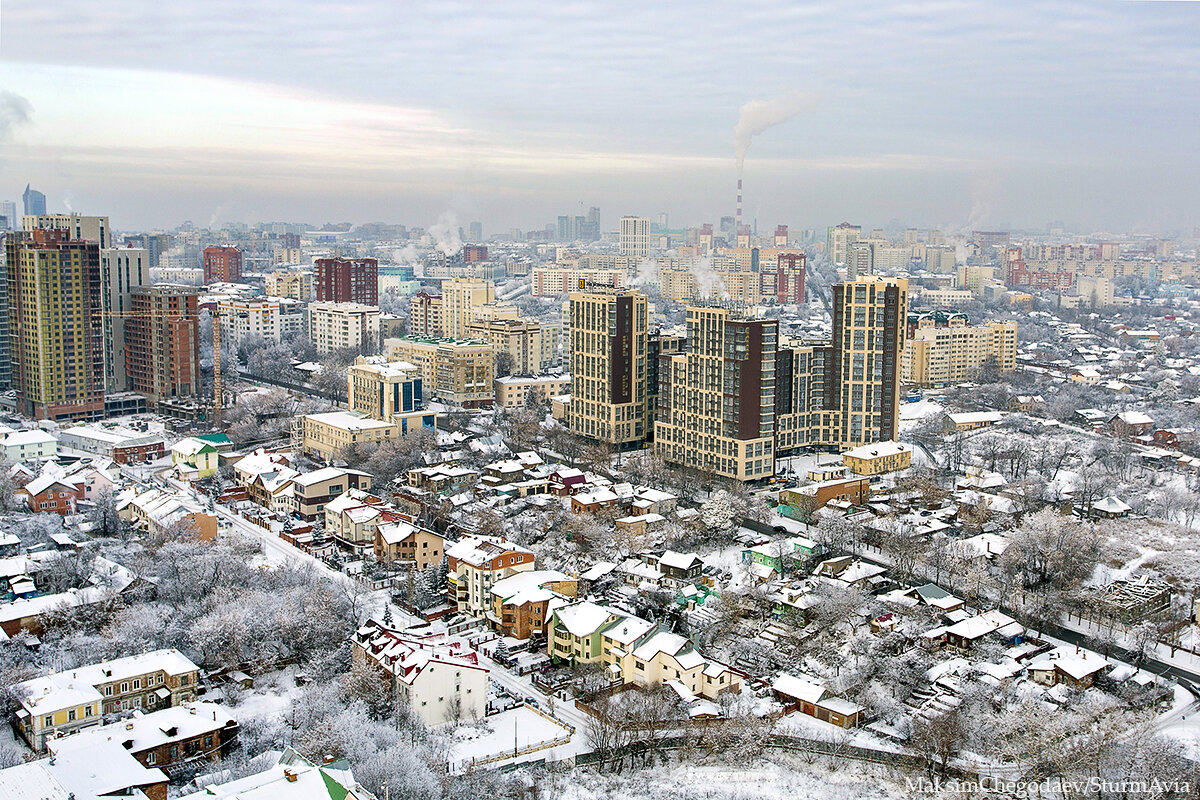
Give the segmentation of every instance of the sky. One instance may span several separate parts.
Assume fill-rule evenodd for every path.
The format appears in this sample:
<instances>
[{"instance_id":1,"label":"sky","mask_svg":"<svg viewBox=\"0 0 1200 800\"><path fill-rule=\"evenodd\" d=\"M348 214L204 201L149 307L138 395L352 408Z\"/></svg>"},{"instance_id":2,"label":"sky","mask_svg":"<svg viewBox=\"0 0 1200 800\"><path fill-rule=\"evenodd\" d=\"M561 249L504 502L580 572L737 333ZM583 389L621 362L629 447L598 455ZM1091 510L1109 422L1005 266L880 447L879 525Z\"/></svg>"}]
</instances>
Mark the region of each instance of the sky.
<instances>
[{"instance_id":1,"label":"sky","mask_svg":"<svg viewBox=\"0 0 1200 800\"><path fill-rule=\"evenodd\" d=\"M272 220L431 223L441 218L484 221L485 233L538 228L560 215L599 206L607 228L622 214L669 214L672 227L711 222L733 212L736 179L735 128L753 132L755 119L777 122L748 139L743 171L745 218L768 230L778 223L813 229L846 220L872 226L899 223L950 231L995 227L1040 228L1057 219L1082 232L1186 233L1200 223L1200 2L1032 3L1013 2L806 3L771 0L732 2L394 2L169 2L142 0L3 0L0 10L0 200L18 200L27 181L46 193L50 208L108 215L118 230Z\"/></svg>"}]
</instances>

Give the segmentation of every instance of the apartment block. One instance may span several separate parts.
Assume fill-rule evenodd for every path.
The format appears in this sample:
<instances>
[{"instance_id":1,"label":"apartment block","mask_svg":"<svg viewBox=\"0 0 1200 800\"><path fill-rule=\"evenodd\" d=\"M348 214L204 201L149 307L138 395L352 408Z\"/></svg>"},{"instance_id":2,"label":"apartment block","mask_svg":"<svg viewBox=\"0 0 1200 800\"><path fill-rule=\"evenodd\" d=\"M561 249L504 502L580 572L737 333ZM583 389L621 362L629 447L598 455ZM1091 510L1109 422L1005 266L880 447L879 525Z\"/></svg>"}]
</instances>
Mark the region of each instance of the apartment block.
<instances>
[{"instance_id":1,"label":"apartment block","mask_svg":"<svg viewBox=\"0 0 1200 800\"><path fill-rule=\"evenodd\" d=\"M650 432L647 426L648 390L648 312L646 296L637 291L596 287L573 293L569 295L571 398L567 416L569 428L578 435L615 446L628 447L645 440Z\"/></svg>"},{"instance_id":2,"label":"apartment block","mask_svg":"<svg viewBox=\"0 0 1200 800\"><path fill-rule=\"evenodd\" d=\"M38 419L67 419L98 418L104 415L104 386L103 295L99 244L72 238L68 231L56 229L36 229L6 237L6 277L9 312L9 334L13 384L17 392L17 411Z\"/></svg>"},{"instance_id":3,"label":"apartment block","mask_svg":"<svg viewBox=\"0 0 1200 800\"><path fill-rule=\"evenodd\" d=\"M512 374L527 375L535 374L558 363L558 327L527 318L523 319L477 319L469 324L467 330L471 338L489 341L497 353L506 352L512 357Z\"/></svg>"},{"instance_id":4,"label":"apartment block","mask_svg":"<svg viewBox=\"0 0 1200 800\"><path fill-rule=\"evenodd\" d=\"M778 321L746 319L721 306L694 306L687 309L687 351L660 357L658 406L654 430L654 448L666 461L738 480L757 480L774 475L775 379Z\"/></svg>"},{"instance_id":5,"label":"apartment block","mask_svg":"<svg viewBox=\"0 0 1200 800\"><path fill-rule=\"evenodd\" d=\"M648 257L651 249L650 238L650 219L644 217L626 216L621 218L619 229L619 254L637 258Z\"/></svg>"},{"instance_id":6,"label":"apartment block","mask_svg":"<svg viewBox=\"0 0 1200 800\"><path fill-rule=\"evenodd\" d=\"M495 379L495 404L499 407L509 408L524 406L531 394L540 401L569 392L572 378L568 375L534 375L532 376L508 376Z\"/></svg>"},{"instance_id":7,"label":"apartment block","mask_svg":"<svg viewBox=\"0 0 1200 800\"><path fill-rule=\"evenodd\" d=\"M38 229L66 231L70 239L93 242L102 250L113 246L110 233L109 218L105 216L89 216L76 213L62 213L50 214L42 213L23 217L22 224L24 231L28 232Z\"/></svg>"},{"instance_id":8,"label":"apartment block","mask_svg":"<svg viewBox=\"0 0 1200 800\"><path fill-rule=\"evenodd\" d=\"M154 401L195 396L201 392L198 291L193 287L158 284L136 289L131 298L132 316L125 321L128 350L125 364L130 388Z\"/></svg>"},{"instance_id":9,"label":"apartment block","mask_svg":"<svg viewBox=\"0 0 1200 800\"><path fill-rule=\"evenodd\" d=\"M205 283L224 282L239 282L242 274L242 254L236 247L226 246L213 246L205 248L203 252L203 278Z\"/></svg>"},{"instance_id":10,"label":"apartment block","mask_svg":"<svg viewBox=\"0 0 1200 800\"><path fill-rule=\"evenodd\" d=\"M155 710L194 701L199 680L199 668L181 653L173 649L150 652L77 668L26 681L10 688L21 699L15 726L35 751L44 752L47 739L101 723L103 715L138 709Z\"/></svg>"},{"instance_id":11,"label":"apartment block","mask_svg":"<svg viewBox=\"0 0 1200 800\"><path fill-rule=\"evenodd\" d=\"M491 281L473 278L452 278L442 282L441 291L441 312L442 318L441 329L442 335L452 338L463 339L469 337L468 326L476 318L474 313L477 308L495 302L495 287Z\"/></svg>"},{"instance_id":12,"label":"apartment block","mask_svg":"<svg viewBox=\"0 0 1200 800\"><path fill-rule=\"evenodd\" d=\"M223 299L217 304L222 336L239 346L246 337L261 336L267 340L278 341L293 333L305 331L305 322L303 308L299 302L282 298Z\"/></svg>"},{"instance_id":13,"label":"apartment block","mask_svg":"<svg viewBox=\"0 0 1200 800\"><path fill-rule=\"evenodd\" d=\"M266 274L264 278L265 286L265 293L270 296L288 298L303 302L311 302L314 298L313 272L306 270L299 271L277 271Z\"/></svg>"},{"instance_id":14,"label":"apartment block","mask_svg":"<svg viewBox=\"0 0 1200 800\"><path fill-rule=\"evenodd\" d=\"M411 335L423 337L436 337L445 335L442 326L442 295L423 290L412 295L409 308L410 312L408 330Z\"/></svg>"},{"instance_id":15,"label":"apartment block","mask_svg":"<svg viewBox=\"0 0 1200 800\"><path fill-rule=\"evenodd\" d=\"M534 570L535 558L533 551L502 539L480 536L469 536L445 548L448 564L448 600L456 603L459 611L482 617L492 608L492 587L495 582L519 573Z\"/></svg>"},{"instance_id":16,"label":"apartment block","mask_svg":"<svg viewBox=\"0 0 1200 800\"><path fill-rule=\"evenodd\" d=\"M380 340L380 311L377 307L358 303L341 303L319 302L308 305L310 338L319 353L328 353L346 349L351 349L366 353L377 352Z\"/></svg>"},{"instance_id":17,"label":"apartment block","mask_svg":"<svg viewBox=\"0 0 1200 800\"><path fill-rule=\"evenodd\" d=\"M531 294L535 296L550 296L565 295L589 285L606 285L621 288L626 286L629 274L627 270L619 269L596 269L566 268L554 266L532 268L532 280Z\"/></svg>"},{"instance_id":18,"label":"apartment block","mask_svg":"<svg viewBox=\"0 0 1200 800\"><path fill-rule=\"evenodd\" d=\"M431 397L466 407L476 407L490 404L493 398L494 352L491 343L476 339L435 338L408 336L385 340L385 355L389 361L405 361L417 367L421 376L425 392Z\"/></svg>"},{"instance_id":19,"label":"apartment block","mask_svg":"<svg viewBox=\"0 0 1200 800\"><path fill-rule=\"evenodd\" d=\"M904 383L922 386L933 386L969 380L975 371L990 363L1003 372L1016 370L1017 321L990 321L982 325L970 326L963 315L952 315L942 324L938 323L939 317L928 315L919 320L911 337L905 344L900 378Z\"/></svg>"},{"instance_id":20,"label":"apartment block","mask_svg":"<svg viewBox=\"0 0 1200 800\"><path fill-rule=\"evenodd\" d=\"M151 283L150 271L151 267L149 250L140 248L125 247L101 249L101 263L103 294L103 334L104 338L106 391L111 392L125 391L129 388L126 369L127 347L127 331L133 307L132 296L135 291Z\"/></svg>"},{"instance_id":21,"label":"apartment block","mask_svg":"<svg viewBox=\"0 0 1200 800\"><path fill-rule=\"evenodd\" d=\"M372 306L378 306L378 260L373 258L352 258L319 258L315 262L314 284L316 300L320 302L357 303Z\"/></svg>"},{"instance_id":22,"label":"apartment block","mask_svg":"<svg viewBox=\"0 0 1200 800\"><path fill-rule=\"evenodd\" d=\"M857 240L862 234L861 226L844 222L836 226L829 227L827 233L827 253L831 262L835 264L843 264L847 262L849 253L849 245Z\"/></svg>"}]
</instances>

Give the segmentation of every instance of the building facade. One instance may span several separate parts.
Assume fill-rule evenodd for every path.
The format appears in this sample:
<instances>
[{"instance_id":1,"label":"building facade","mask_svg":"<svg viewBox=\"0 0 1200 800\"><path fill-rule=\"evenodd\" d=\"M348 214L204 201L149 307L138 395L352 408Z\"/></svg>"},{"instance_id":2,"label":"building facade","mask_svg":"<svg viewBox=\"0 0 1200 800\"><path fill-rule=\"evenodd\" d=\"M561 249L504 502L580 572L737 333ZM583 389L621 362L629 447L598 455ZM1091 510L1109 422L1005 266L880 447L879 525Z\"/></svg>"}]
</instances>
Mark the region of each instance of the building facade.
<instances>
[{"instance_id":1,"label":"building facade","mask_svg":"<svg viewBox=\"0 0 1200 800\"><path fill-rule=\"evenodd\" d=\"M10 234L6 239L6 261L10 350L19 412L37 419L77 419L98 418L104 415L105 382L104 377L103 296L99 246L94 242L75 239L65 230L35 229L22 234Z\"/></svg>"},{"instance_id":2,"label":"building facade","mask_svg":"<svg viewBox=\"0 0 1200 800\"><path fill-rule=\"evenodd\" d=\"M682 353L659 357L659 390L654 435L654 449L669 462L739 480L768 479L775 471L775 379L778 321L743 318L720 306L695 306L687 309L687 350Z\"/></svg>"},{"instance_id":3,"label":"building facade","mask_svg":"<svg viewBox=\"0 0 1200 800\"><path fill-rule=\"evenodd\" d=\"M621 218L619 230L619 254L637 258L648 257L651 251L650 232L650 219L643 217L626 216Z\"/></svg>"},{"instance_id":4,"label":"building facade","mask_svg":"<svg viewBox=\"0 0 1200 800\"><path fill-rule=\"evenodd\" d=\"M390 422L397 418L423 409L423 384L419 369L405 362L388 362L382 358L359 356L355 364L348 367L348 409L363 414L373 419Z\"/></svg>"},{"instance_id":5,"label":"building facade","mask_svg":"<svg viewBox=\"0 0 1200 800\"><path fill-rule=\"evenodd\" d=\"M977 370L990 363L1003 373L1016 369L1017 321L992 321L976 326L967 325L965 317L957 315L949 318L942 325L932 316L922 318L905 344L900 379L905 383L920 386L932 386L969 380Z\"/></svg>"},{"instance_id":6,"label":"building facade","mask_svg":"<svg viewBox=\"0 0 1200 800\"><path fill-rule=\"evenodd\" d=\"M568 414L568 425L574 433L599 442L619 446L630 446L647 439L648 375L648 310L646 296L637 291L595 287L590 289L571 293L569 298L571 398Z\"/></svg>"},{"instance_id":7,"label":"building facade","mask_svg":"<svg viewBox=\"0 0 1200 800\"><path fill-rule=\"evenodd\" d=\"M242 254L236 247L226 246L214 246L205 248L203 252L204 283L225 282L233 283L240 281L242 273Z\"/></svg>"},{"instance_id":8,"label":"building facade","mask_svg":"<svg viewBox=\"0 0 1200 800\"><path fill-rule=\"evenodd\" d=\"M131 298L132 314L125 322L128 346L126 361L127 377L131 389L155 401L197 396L201 391L198 292L194 287L157 284L135 290Z\"/></svg>"},{"instance_id":9,"label":"building facade","mask_svg":"<svg viewBox=\"0 0 1200 800\"><path fill-rule=\"evenodd\" d=\"M441 290L441 330L443 336L460 339L469 337L468 327L476 317L475 312L478 307L495 303L495 287L491 281L473 278L452 278L442 282Z\"/></svg>"},{"instance_id":10,"label":"building facade","mask_svg":"<svg viewBox=\"0 0 1200 800\"><path fill-rule=\"evenodd\" d=\"M416 366L420 372L423 388L427 395L466 407L476 407L491 404L493 397L493 384L495 368L494 352L491 343L475 339L459 340L407 336L385 340L385 355L389 361L404 361Z\"/></svg>"},{"instance_id":11,"label":"building facade","mask_svg":"<svg viewBox=\"0 0 1200 800\"><path fill-rule=\"evenodd\" d=\"M265 293L269 296L288 298L304 302L311 302L314 298L313 273L307 269L298 271L278 271L269 273L264 276Z\"/></svg>"},{"instance_id":12,"label":"building facade","mask_svg":"<svg viewBox=\"0 0 1200 800\"><path fill-rule=\"evenodd\" d=\"M341 303L319 302L308 306L310 338L319 353L331 353L339 350L352 349L362 353L373 353L378 351L380 339L380 312L377 307L356 303Z\"/></svg>"},{"instance_id":13,"label":"building facade","mask_svg":"<svg viewBox=\"0 0 1200 800\"><path fill-rule=\"evenodd\" d=\"M129 387L126 365L127 353L127 329L134 313L132 299L134 291L150 284L150 251L140 248L123 247L101 249L101 263L103 292L105 368L106 388L108 392L127 391Z\"/></svg>"},{"instance_id":14,"label":"building facade","mask_svg":"<svg viewBox=\"0 0 1200 800\"><path fill-rule=\"evenodd\" d=\"M338 257L316 259L314 277L315 298L319 302L356 303L378 307L378 260L373 258L361 258L351 259Z\"/></svg>"}]
</instances>

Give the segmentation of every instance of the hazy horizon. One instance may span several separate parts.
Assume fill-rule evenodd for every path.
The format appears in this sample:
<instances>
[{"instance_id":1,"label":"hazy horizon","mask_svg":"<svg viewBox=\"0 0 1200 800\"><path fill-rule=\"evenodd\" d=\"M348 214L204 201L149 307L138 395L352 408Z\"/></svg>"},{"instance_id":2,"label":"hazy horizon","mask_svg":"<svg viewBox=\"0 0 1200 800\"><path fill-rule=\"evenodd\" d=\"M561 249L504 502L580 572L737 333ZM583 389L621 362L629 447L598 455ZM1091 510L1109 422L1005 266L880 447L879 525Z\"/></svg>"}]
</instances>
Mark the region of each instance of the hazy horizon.
<instances>
[{"instance_id":1,"label":"hazy horizon","mask_svg":"<svg viewBox=\"0 0 1200 800\"><path fill-rule=\"evenodd\" d=\"M670 214L672 225L694 225L734 213L735 127L744 108L742 134L758 130L745 159L745 216L761 227L819 228L844 220L879 226L890 220L951 231L975 227L1041 228L1055 218L1086 231L1190 233L1200 220L1194 126L1199 98L1195 3L997 5L953 2L870 7L762 2L736 8L702 2L682 11L620 3L516 4L295 4L285 11L221 2L170 8L147 2L45 4L8 0L0 34L0 200L17 200L27 181L46 194L50 208L108 215L119 229L273 220L401 222L427 226L449 211L463 224L481 219L487 234L540 227L558 216L601 206L606 229L622 214Z\"/></svg>"}]
</instances>

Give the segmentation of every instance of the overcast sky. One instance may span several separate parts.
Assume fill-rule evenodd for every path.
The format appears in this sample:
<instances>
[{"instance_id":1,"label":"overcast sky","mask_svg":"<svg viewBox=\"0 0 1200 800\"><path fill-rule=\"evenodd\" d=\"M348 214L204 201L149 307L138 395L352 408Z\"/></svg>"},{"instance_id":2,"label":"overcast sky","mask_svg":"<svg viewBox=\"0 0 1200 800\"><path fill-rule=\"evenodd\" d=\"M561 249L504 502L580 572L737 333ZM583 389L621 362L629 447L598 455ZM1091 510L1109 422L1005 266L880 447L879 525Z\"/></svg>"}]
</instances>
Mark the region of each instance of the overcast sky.
<instances>
[{"instance_id":1,"label":"overcast sky","mask_svg":"<svg viewBox=\"0 0 1200 800\"><path fill-rule=\"evenodd\" d=\"M843 220L943 227L1041 226L1060 218L1085 230L1190 232L1199 221L1200 3L1057 4L916 2L906 4L759 2L348 2L4 0L0 17L0 199L17 199L28 180L46 193L51 208L108 214L119 229L231 220L388 221L428 225L450 211L462 222L481 218L487 233L540 227L556 216L599 204L607 228L623 213L670 213L672 225L698 224L734 212L734 130L743 104L804 94L806 110L754 137L745 162L745 215L765 226L820 227Z\"/></svg>"}]
</instances>

